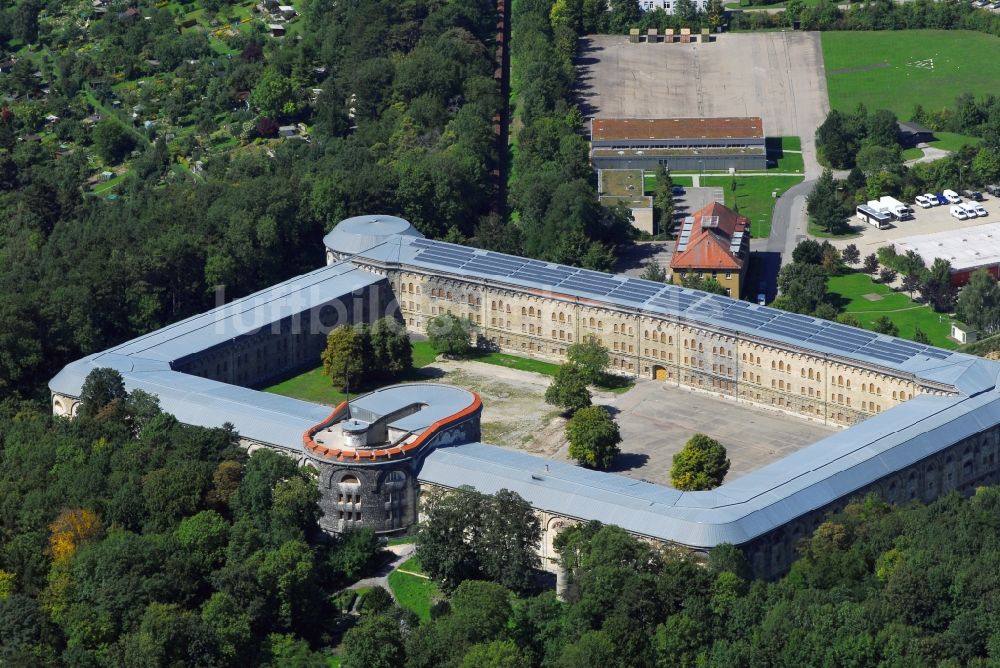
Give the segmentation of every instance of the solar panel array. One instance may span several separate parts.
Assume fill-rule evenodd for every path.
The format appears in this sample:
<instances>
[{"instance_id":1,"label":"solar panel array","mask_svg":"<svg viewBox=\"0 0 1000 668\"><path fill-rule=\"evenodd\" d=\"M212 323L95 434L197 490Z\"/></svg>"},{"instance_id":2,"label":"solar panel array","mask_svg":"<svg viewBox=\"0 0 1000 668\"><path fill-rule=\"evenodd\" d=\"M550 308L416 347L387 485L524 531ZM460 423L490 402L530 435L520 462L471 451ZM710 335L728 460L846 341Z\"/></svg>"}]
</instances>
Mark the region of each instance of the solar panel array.
<instances>
[{"instance_id":1,"label":"solar panel array","mask_svg":"<svg viewBox=\"0 0 1000 668\"><path fill-rule=\"evenodd\" d=\"M419 248L415 256L417 261L451 269L457 273L474 272L478 274L531 283L541 288L564 290L595 298L619 300L651 312L664 312L720 323L731 328L753 333L768 338L778 338L805 346L820 346L851 356L861 355L892 364L902 364L917 354L943 360L952 355L947 351L904 340L884 338L874 333L815 318L790 313L716 295L646 280L618 276L424 239L415 239L410 242Z\"/></svg>"},{"instance_id":2,"label":"solar panel array","mask_svg":"<svg viewBox=\"0 0 1000 668\"><path fill-rule=\"evenodd\" d=\"M685 251L690 240L693 230L694 220L692 217L688 217L683 220L676 251L678 253Z\"/></svg>"}]
</instances>

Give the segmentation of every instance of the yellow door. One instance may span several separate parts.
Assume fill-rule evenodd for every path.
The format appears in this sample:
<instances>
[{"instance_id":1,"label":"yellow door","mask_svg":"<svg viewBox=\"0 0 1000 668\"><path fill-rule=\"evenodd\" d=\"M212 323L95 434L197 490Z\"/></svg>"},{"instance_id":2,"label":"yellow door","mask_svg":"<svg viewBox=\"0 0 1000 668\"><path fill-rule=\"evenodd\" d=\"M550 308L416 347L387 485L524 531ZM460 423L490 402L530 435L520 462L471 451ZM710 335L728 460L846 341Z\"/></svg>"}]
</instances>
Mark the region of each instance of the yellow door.
<instances>
[{"instance_id":1,"label":"yellow door","mask_svg":"<svg viewBox=\"0 0 1000 668\"><path fill-rule=\"evenodd\" d=\"M658 381L665 381L667 378L667 372L665 368L661 367L655 367L655 379Z\"/></svg>"}]
</instances>

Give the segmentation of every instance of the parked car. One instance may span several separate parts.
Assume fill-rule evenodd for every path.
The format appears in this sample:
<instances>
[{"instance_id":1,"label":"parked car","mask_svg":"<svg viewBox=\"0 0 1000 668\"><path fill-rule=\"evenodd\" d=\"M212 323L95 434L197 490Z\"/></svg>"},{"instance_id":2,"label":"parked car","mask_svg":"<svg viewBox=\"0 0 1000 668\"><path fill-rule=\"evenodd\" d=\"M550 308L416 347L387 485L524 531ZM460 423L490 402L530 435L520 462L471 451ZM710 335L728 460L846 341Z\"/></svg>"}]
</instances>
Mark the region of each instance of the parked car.
<instances>
[{"instance_id":1,"label":"parked car","mask_svg":"<svg viewBox=\"0 0 1000 668\"><path fill-rule=\"evenodd\" d=\"M673 186L672 187L672 195L676 196L678 195L682 195L686 192L683 186L675 185Z\"/></svg>"},{"instance_id":2,"label":"parked car","mask_svg":"<svg viewBox=\"0 0 1000 668\"><path fill-rule=\"evenodd\" d=\"M979 217L984 217L988 216L988 212L981 204L975 204L975 211Z\"/></svg>"},{"instance_id":3,"label":"parked car","mask_svg":"<svg viewBox=\"0 0 1000 668\"><path fill-rule=\"evenodd\" d=\"M922 208L931 208L932 205L926 196L922 195L915 196L915 203Z\"/></svg>"},{"instance_id":4,"label":"parked car","mask_svg":"<svg viewBox=\"0 0 1000 668\"><path fill-rule=\"evenodd\" d=\"M967 199L979 202L983 201L984 198L980 192L971 190L963 190L962 195Z\"/></svg>"},{"instance_id":5,"label":"parked car","mask_svg":"<svg viewBox=\"0 0 1000 668\"><path fill-rule=\"evenodd\" d=\"M1000 196L1000 184L991 184L986 186L986 191L990 194L996 196Z\"/></svg>"},{"instance_id":6,"label":"parked car","mask_svg":"<svg viewBox=\"0 0 1000 668\"><path fill-rule=\"evenodd\" d=\"M950 201L941 193L937 193L935 196L936 202L937 200L938 205L947 205Z\"/></svg>"},{"instance_id":7,"label":"parked car","mask_svg":"<svg viewBox=\"0 0 1000 668\"><path fill-rule=\"evenodd\" d=\"M964 221L968 219L968 215L964 209L960 206L955 205L950 207L950 214L954 217L961 221Z\"/></svg>"},{"instance_id":8,"label":"parked car","mask_svg":"<svg viewBox=\"0 0 1000 668\"><path fill-rule=\"evenodd\" d=\"M929 193L927 193L922 196L927 199L931 207L936 206L940 203L938 203L936 195Z\"/></svg>"},{"instance_id":9,"label":"parked car","mask_svg":"<svg viewBox=\"0 0 1000 668\"><path fill-rule=\"evenodd\" d=\"M962 202L961 197L954 191L949 189L943 191L943 194L949 203L956 204Z\"/></svg>"},{"instance_id":10,"label":"parked car","mask_svg":"<svg viewBox=\"0 0 1000 668\"><path fill-rule=\"evenodd\" d=\"M956 205L961 207L965 211L967 215L970 219L978 217L975 204L966 202Z\"/></svg>"}]
</instances>

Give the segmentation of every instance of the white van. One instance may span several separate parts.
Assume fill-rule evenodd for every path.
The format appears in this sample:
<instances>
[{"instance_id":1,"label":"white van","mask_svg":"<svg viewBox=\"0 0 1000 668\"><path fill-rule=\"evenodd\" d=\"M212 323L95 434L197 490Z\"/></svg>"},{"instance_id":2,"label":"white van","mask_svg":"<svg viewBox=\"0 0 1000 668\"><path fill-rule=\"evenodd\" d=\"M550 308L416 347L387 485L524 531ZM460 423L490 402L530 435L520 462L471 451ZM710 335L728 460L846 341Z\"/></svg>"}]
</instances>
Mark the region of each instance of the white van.
<instances>
[{"instance_id":1,"label":"white van","mask_svg":"<svg viewBox=\"0 0 1000 668\"><path fill-rule=\"evenodd\" d=\"M926 209L931 207L932 205L928 199L923 195L917 195L915 198L915 203L922 208Z\"/></svg>"},{"instance_id":2,"label":"white van","mask_svg":"<svg viewBox=\"0 0 1000 668\"><path fill-rule=\"evenodd\" d=\"M975 210L978 216L983 217L988 216L988 211L980 204L975 204Z\"/></svg>"},{"instance_id":3,"label":"white van","mask_svg":"<svg viewBox=\"0 0 1000 668\"><path fill-rule=\"evenodd\" d=\"M938 206L939 203L935 194L927 193L922 196L927 200L930 207Z\"/></svg>"},{"instance_id":4,"label":"white van","mask_svg":"<svg viewBox=\"0 0 1000 668\"><path fill-rule=\"evenodd\" d=\"M960 204L956 205L961 207L965 212L969 218L976 218L978 215L975 204L973 203L964 202Z\"/></svg>"},{"instance_id":5,"label":"white van","mask_svg":"<svg viewBox=\"0 0 1000 668\"><path fill-rule=\"evenodd\" d=\"M960 206L954 205L950 207L950 214L959 220L963 221L968 219L968 215L964 209Z\"/></svg>"},{"instance_id":6,"label":"white van","mask_svg":"<svg viewBox=\"0 0 1000 668\"><path fill-rule=\"evenodd\" d=\"M945 197L950 203L955 204L961 202L961 199L955 191L949 189L942 192Z\"/></svg>"}]
</instances>

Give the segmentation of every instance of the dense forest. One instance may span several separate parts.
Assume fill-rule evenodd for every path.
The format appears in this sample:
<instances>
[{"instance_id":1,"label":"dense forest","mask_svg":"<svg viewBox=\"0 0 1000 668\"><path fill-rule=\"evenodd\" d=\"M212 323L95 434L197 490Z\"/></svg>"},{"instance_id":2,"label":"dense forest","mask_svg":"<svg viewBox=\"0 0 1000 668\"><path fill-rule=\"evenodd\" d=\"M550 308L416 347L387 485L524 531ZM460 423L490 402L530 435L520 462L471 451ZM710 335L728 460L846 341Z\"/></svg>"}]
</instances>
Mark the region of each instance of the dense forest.
<instances>
[{"instance_id":1,"label":"dense forest","mask_svg":"<svg viewBox=\"0 0 1000 668\"><path fill-rule=\"evenodd\" d=\"M214 286L225 286L227 299L242 295L322 263L321 234L345 216L374 212L403 214L428 235L462 240L473 235L477 222L494 208L491 172L497 164L493 118L499 105L493 62L496 10L490 0L414 2L303 3L295 39L271 40L254 21L224 41L196 29L178 31L172 9L140 5L140 19L129 20L117 5L102 16L77 21L71 3L23 1L0 11L0 180L0 392L35 396L49 376L67 361L214 305ZM271 139L285 125L309 136ZM216 17L243 6L214 2ZM100 179L108 179L116 187L99 193Z\"/></svg>"},{"instance_id":2,"label":"dense forest","mask_svg":"<svg viewBox=\"0 0 1000 668\"><path fill-rule=\"evenodd\" d=\"M422 622L384 596L374 596L357 619L343 614L336 591L371 569L380 550L369 531L329 540L317 528L316 486L310 471L279 454L264 450L247 457L229 430L187 427L159 411L154 398L137 391L128 395L110 378L87 393L84 413L73 422L54 418L34 406L7 401L0 406L0 633L0 662L11 665L270 665L323 666L328 649L342 642L344 665L354 668L458 666L534 666L574 668L587 665L660 666L989 666L1000 660L1000 489L982 487L970 500L951 494L929 505L890 506L872 497L854 501L819 527L800 547L801 557L777 583L751 579L739 551L726 545L713 550L705 564L635 539L619 529L594 523L564 530L555 543L569 583L565 602L525 577L538 560L525 542L538 539L538 524L522 499L506 491L490 497L462 489L434 505L417 549L433 573L447 574L448 599L433 606L430 620ZM471 553L450 537L462 526L482 544ZM507 522L512 507L524 521Z\"/></svg>"},{"instance_id":3,"label":"dense forest","mask_svg":"<svg viewBox=\"0 0 1000 668\"><path fill-rule=\"evenodd\" d=\"M327 662L317 650L337 635L334 592L368 570L378 557L379 546L370 530L330 540L317 527L319 491L310 469L300 469L293 460L270 450L247 456L231 430L188 427L159 410L155 398L140 391L125 395L119 376L88 395L81 417L72 421L54 418L30 404L0 403L0 626L0 664L15 666L191 665L210 666L271 665L324 666Z\"/></svg>"},{"instance_id":4,"label":"dense forest","mask_svg":"<svg viewBox=\"0 0 1000 668\"><path fill-rule=\"evenodd\" d=\"M953 494L930 504L893 508L874 498L859 499L821 525L800 547L801 557L786 576L776 583L749 579L741 553L730 546L715 548L704 565L637 540L620 529L593 523L564 530L555 541L569 578L569 592L564 602L552 592L516 595L496 581L451 578L452 599L433 608L430 621L414 629L392 622L398 612L391 607L361 622L370 633L379 628L378 647L359 632L345 637L345 665L370 668L451 666L566 667L616 665L633 667L660 666L990 666L1000 660L1000 626L996 623L1000 586L1000 489L983 487L969 500ZM439 549L439 545L418 543L418 550ZM483 505L466 499L465 508Z\"/></svg>"}]
</instances>

